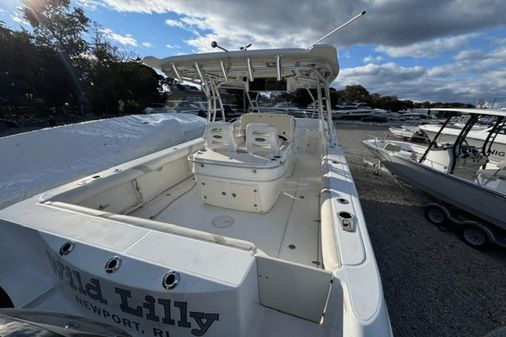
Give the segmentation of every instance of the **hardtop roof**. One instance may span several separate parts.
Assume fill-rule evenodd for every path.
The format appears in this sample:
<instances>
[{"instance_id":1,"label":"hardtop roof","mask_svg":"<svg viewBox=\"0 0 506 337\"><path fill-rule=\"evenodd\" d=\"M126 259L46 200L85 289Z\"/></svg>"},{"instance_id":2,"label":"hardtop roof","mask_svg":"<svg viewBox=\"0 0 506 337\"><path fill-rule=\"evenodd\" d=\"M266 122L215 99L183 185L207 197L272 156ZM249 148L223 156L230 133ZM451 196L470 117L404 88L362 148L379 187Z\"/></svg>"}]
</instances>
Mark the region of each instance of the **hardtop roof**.
<instances>
[{"instance_id":1,"label":"hardtop roof","mask_svg":"<svg viewBox=\"0 0 506 337\"><path fill-rule=\"evenodd\" d=\"M173 56L161 59L153 57L146 57L143 61L148 65L162 70L169 76L175 78L177 77L199 79L198 69L203 74L223 79L225 70L227 78L237 79L248 76L248 62L255 78L278 78L277 61L280 65L280 75L284 78L296 75L305 76L304 70L315 69L323 76L329 85L337 77L339 70L336 48L330 45L320 44L308 49L297 48L281 49L268 49L237 51L218 52ZM311 76L308 71L307 76Z\"/></svg>"},{"instance_id":2,"label":"hardtop roof","mask_svg":"<svg viewBox=\"0 0 506 337\"><path fill-rule=\"evenodd\" d=\"M495 116L499 116L506 117L506 112L505 110L493 109L487 109L467 108L432 108L429 110L441 111L454 112L458 112L470 114L488 115Z\"/></svg>"}]
</instances>

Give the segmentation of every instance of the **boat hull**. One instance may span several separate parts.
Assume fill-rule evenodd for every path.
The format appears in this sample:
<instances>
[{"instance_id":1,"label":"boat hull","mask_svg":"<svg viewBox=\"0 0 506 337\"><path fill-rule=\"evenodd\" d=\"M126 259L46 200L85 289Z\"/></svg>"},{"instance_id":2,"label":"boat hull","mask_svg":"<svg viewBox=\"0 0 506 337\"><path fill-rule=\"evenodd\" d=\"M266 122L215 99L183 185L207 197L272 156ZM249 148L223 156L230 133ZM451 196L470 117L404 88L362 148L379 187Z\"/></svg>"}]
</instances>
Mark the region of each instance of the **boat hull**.
<instances>
[{"instance_id":1,"label":"boat hull","mask_svg":"<svg viewBox=\"0 0 506 337\"><path fill-rule=\"evenodd\" d=\"M395 175L399 178L445 202L487 221L503 229L506 229L506 219L504 216L504 211L506 204L506 199L503 195L488 189L481 187L470 181L429 168L424 165L396 155L383 155L381 162L387 168Z\"/></svg>"}]
</instances>

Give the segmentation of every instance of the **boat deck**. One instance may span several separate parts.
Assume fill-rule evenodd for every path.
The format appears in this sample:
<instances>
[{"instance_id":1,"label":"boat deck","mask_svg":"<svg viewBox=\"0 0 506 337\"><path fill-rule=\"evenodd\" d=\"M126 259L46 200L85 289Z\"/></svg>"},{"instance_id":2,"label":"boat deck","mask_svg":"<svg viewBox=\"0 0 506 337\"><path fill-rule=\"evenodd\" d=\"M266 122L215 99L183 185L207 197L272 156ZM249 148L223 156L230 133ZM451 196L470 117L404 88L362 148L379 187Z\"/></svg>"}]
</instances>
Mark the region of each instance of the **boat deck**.
<instances>
[{"instance_id":1,"label":"boat deck","mask_svg":"<svg viewBox=\"0 0 506 337\"><path fill-rule=\"evenodd\" d=\"M293 175L284 181L282 187L282 192L270 212L262 214L243 212L202 204L198 188L193 177L185 180L176 186L166 191L150 202L128 215L160 221L228 237L240 239L252 242L261 250L270 256L315 267L322 266L321 262L319 210L320 204L319 196L321 187L319 154L298 153Z\"/></svg>"}]
</instances>

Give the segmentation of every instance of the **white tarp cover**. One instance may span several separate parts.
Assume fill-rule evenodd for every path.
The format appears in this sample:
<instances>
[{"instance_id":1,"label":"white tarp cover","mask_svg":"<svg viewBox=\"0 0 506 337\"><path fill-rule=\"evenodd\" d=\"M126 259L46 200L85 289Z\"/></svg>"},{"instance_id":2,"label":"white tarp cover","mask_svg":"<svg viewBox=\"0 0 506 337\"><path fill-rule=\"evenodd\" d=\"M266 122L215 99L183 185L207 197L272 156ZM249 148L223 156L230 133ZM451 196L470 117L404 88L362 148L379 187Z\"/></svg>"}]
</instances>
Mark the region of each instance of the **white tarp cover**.
<instances>
[{"instance_id":1,"label":"white tarp cover","mask_svg":"<svg viewBox=\"0 0 506 337\"><path fill-rule=\"evenodd\" d=\"M0 209L19 201L57 186L156 151L202 136L204 131L206 120L198 116L181 113L162 113L164 114L134 115L49 128L0 138Z\"/></svg>"}]
</instances>

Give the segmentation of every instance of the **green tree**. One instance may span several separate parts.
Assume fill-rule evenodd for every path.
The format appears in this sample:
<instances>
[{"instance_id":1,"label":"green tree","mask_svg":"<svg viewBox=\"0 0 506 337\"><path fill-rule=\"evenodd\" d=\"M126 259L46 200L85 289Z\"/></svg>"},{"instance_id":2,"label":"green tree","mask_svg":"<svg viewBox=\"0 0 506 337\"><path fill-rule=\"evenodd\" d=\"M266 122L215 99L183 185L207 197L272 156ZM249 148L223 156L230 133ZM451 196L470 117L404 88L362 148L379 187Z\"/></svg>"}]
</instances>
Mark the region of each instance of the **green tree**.
<instances>
[{"instance_id":1,"label":"green tree","mask_svg":"<svg viewBox=\"0 0 506 337\"><path fill-rule=\"evenodd\" d=\"M301 108L305 108L306 107L311 103L312 103L312 99L306 89L299 88L294 92L292 97L291 98L293 103L295 103L297 107Z\"/></svg>"},{"instance_id":2,"label":"green tree","mask_svg":"<svg viewBox=\"0 0 506 337\"><path fill-rule=\"evenodd\" d=\"M87 60L85 56L88 48L88 44L82 36L88 30L89 20L84 13L83 8L70 7L70 0L23 0L23 6L22 10L24 18L29 22L32 27L36 45L43 47L50 48L59 53L63 66L71 80L73 91L73 101L77 103L80 107L82 113L89 107L89 102L85 95L81 81L82 69L86 67Z\"/></svg>"},{"instance_id":3,"label":"green tree","mask_svg":"<svg viewBox=\"0 0 506 337\"><path fill-rule=\"evenodd\" d=\"M346 103L363 102L369 103L370 101L370 95L368 91L363 86L359 85L353 85L349 86L345 86L347 87L341 92L341 96L342 100Z\"/></svg>"},{"instance_id":4,"label":"green tree","mask_svg":"<svg viewBox=\"0 0 506 337\"><path fill-rule=\"evenodd\" d=\"M152 68L148 67L137 61L130 61L128 62L113 62L109 64L96 64L92 69L90 76L89 96L93 105L94 111L104 114L115 115L136 113L140 113L145 106L150 103L166 102L166 95L161 92L161 84L165 79L156 73Z\"/></svg>"},{"instance_id":5,"label":"green tree","mask_svg":"<svg viewBox=\"0 0 506 337\"><path fill-rule=\"evenodd\" d=\"M46 47L36 46L32 43L33 37L26 31L16 32L0 26L0 95L2 99L9 107L10 112L32 116L45 113L51 110L55 111L67 102L71 101L72 96L70 88L72 84L65 72L60 71L64 66L57 53Z\"/></svg>"},{"instance_id":6,"label":"green tree","mask_svg":"<svg viewBox=\"0 0 506 337\"><path fill-rule=\"evenodd\" d=\"M81 59L87 50L88 46L82 35L88 31L89 23L89 19L84 13L83 8L70 8L70 0L23 0L23 6L22 11L24 17L34 29L35 42L39 45L49 47L55 50L63 53L72 60Z\"/></svg>"}]
</instances>

